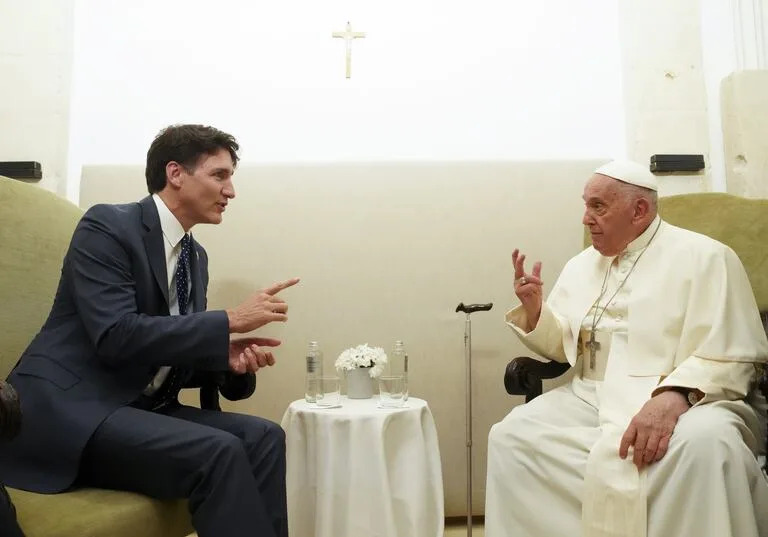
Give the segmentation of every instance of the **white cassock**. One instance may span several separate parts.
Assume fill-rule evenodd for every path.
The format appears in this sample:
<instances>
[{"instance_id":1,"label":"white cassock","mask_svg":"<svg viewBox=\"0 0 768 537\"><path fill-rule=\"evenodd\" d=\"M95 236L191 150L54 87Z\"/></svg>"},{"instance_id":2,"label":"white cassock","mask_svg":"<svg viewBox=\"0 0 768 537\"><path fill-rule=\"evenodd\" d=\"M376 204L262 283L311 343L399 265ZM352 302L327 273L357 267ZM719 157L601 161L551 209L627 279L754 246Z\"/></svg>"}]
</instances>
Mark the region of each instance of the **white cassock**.
<instances>
[{"instance_id":1,"label":"white cassock","mask_svg":"<svg viewBox=\"0 0 768 537\"><path fill-rule=\"evenodd\" d=\"M542 356L576 366L573 381L518 407L492 428L489 437L485 522L485 537L539 537L560 536L607 537L768 537L768 485L755 455L764 448L764 423L752 406L744 402L754 387L757 365L768 358L768 344L748 278L738 257L730 248L705 236L670 225L658 218L617 257L604 257L591 246L568 262L544 306L536 329L526 334L527 319L522 306L507 313L507 322L529 348ZM620 439L632 418L660 386L696 387L707 396L680 417L663 459L638 472L630 456L625 461L618 456ZM594 322L601 346L592 365L586 344Z\"/></svg>"}]
</instances>

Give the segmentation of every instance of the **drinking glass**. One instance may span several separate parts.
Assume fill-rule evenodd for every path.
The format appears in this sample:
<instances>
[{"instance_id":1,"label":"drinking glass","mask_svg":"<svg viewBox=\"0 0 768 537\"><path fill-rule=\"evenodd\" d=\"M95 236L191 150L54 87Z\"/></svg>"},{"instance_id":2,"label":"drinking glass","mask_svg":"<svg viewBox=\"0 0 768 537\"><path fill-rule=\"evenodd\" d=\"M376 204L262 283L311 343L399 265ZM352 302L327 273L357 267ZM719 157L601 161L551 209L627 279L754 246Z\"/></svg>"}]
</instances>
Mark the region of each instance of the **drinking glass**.
<instances>
[{"instance_id":1,"label":"drinking glass","mask_svg":"<svg viewBox=\"0 0 768 537\"><path fill-rule=\"evenodd\" d=\"M380 400L379 403L383 408L399 408L405 405L405 380L403 375L397 376L380 376L378 379Z\"/></svg>"},{"instance_id":2,"label":"drinking glass","mask_svg":"<svg viewBox=\"0 0 768 537\"><path fill-rule=\"evenodd\" d=\"M318 407L333 407L340 406L341 401L340 388L340 381L339 377L329 376L327 377L320 377L317 381L316 403Z\"/></svg>"}]
</instances>

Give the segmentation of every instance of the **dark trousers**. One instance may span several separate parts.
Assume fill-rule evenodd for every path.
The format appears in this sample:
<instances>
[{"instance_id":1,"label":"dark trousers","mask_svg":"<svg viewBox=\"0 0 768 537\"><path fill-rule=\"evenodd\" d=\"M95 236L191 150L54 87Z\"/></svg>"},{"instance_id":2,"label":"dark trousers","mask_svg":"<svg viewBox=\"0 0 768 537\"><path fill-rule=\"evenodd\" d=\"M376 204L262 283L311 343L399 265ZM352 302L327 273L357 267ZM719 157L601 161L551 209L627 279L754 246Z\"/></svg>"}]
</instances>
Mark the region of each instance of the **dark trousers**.
<instances>
[{"instance_id":1,"label":"dark trousers","mask_svg":"<svg viewBox=\"0 0 768 537\"><path fill-rule=\"evenodd\" d=\"M83 455L78 485L138 492L157 499L188 498L193 526L200 537L288 537L285 478L285 435L279 425L259 417L207 410L173 404L161 410L152 412L125 406L108 417L91 438Z\"/></svg>"},{"instance_id":2,"label":"dark trousers","mask_svg":"<svg viewBox=\"0 0 768 537\"><path fill-rule=\"evenodd\" d=\"M0 536L5 537L25 537L17 522L15 509L5 488L0 485Z\"/></svg>"}]
</instances>

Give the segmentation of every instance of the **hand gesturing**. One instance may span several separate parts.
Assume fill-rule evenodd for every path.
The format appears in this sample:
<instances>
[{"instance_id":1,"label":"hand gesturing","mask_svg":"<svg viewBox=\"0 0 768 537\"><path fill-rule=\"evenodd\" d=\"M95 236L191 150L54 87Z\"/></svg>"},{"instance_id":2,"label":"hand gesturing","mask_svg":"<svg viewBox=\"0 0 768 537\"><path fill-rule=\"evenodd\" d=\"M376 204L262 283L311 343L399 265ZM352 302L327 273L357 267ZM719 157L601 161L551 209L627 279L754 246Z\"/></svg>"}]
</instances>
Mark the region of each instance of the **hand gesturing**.
<instances>
[{"instance_id":1,"label":"hand gesturing","mask_svg":"<svg viewBox=\"0 0 768 537\"><path fill-rule=\"evenodd\" d=\"M270 338L248 337L231 340L229 346L229 362L230 368L234 373L243 374L247 372L251 372L255 373L260 368L274 365L275 361L274 357L271 351L261 347L276 347L282 343L278 340Z\"/></svg>"},{"instance_id":2,"label":"hand gesturing","mask_svg":"<svg viewBox=\"0 0 768 537\"><path fill-rule=\"evenodd\" d=\"M533 330L536 326L541 312L542 302L542 287L543 283L540 277L542 264L539 261L534 263L532 273L526 274L524 267L525 255L520 253L518 249L515 249L512 254L512 260L514 268L514 289L526 312L529 323L529 330Z\"/></svg>"},{"instance_id":3,"label":"hand gesturing","mask_svg":"<svg viewBox=\"0 0 768 537\"><path fill-rule=\"evenodd\" d=\"M299 278L293 278L272 285L254 294L236 308L227 311L230 328L230 332L243 333L251 331L272 322L283 322L287 321L288 304L276 295L281 291L298 283Z\"/></svg>"}]
</instances>

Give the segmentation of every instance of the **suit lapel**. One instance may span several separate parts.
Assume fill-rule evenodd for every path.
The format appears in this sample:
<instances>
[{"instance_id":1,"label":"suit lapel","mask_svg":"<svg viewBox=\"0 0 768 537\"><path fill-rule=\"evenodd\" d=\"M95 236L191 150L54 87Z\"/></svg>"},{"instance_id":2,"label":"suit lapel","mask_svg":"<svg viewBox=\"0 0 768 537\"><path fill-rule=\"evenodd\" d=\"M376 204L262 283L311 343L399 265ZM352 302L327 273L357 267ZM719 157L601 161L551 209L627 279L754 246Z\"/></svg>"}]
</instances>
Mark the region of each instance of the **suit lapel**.
<instances>
[{"instance_id":1,"label":"suit lapel","mask_svg":"<svg viewBox=\"0 0 768 537\"><path fill-rule=\"evenodd\" d=\"M167 306L169 303L169 295L167 270L165 260L165 250L163 242L163 236L157 209L151 196L148 196L139 202L142 209L142 220L145 227L144 243L150 265L157 284L165 300Z\"/></svg>"},{"instance_id":2,"label":"suit lapel","mask_svg":"<svg viewBox=\"0 0 768 537\"><path fill-rule=\"evenodd\" d=\"M199 312L204 310L204 291L199 256L199 246L192 236L192 251L190 257L190 269L192 280L192 293L193 307L195 312Z\"/></svg>"}]
</instances>

